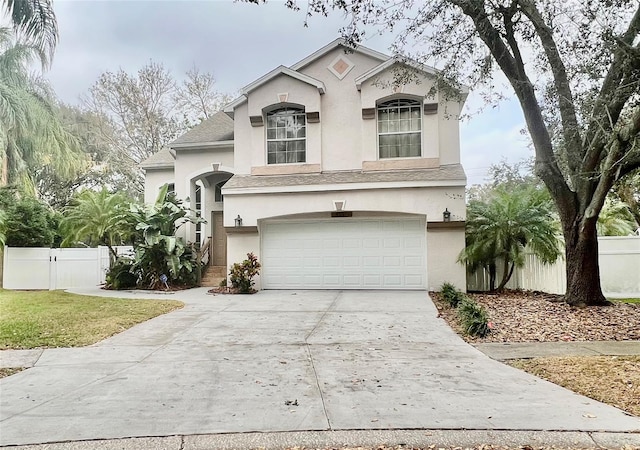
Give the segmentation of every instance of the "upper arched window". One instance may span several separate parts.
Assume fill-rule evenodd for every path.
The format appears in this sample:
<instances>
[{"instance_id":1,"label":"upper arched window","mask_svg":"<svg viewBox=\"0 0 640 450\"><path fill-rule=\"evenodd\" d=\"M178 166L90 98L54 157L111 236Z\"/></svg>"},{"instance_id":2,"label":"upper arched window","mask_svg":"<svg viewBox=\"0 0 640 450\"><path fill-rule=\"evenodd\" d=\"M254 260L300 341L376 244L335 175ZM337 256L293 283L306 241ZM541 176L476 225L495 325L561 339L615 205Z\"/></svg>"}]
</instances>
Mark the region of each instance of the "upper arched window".
<instances>
[{"instance_id":1,"label":"upper arched window","mask_svg":"<svg viewBox=\"0 0 640 450\"><path fill-rule=\"evenodd\" d=\"M379 158L421 157L422 126L421 105L419 101L411 99L395 99L378 104L377 111Z\"/></svg>"},{"instance_id":2,"label":"upper arched window","mask_svg":"<svg viewBox=\"0 0 640 450\"><path fill-rule=\"evenodd\" d=\"M302 163L306 162L306 119L304 109L298 108L288 107L267 113L267 164Z\"/></svg>"}]
</instances>

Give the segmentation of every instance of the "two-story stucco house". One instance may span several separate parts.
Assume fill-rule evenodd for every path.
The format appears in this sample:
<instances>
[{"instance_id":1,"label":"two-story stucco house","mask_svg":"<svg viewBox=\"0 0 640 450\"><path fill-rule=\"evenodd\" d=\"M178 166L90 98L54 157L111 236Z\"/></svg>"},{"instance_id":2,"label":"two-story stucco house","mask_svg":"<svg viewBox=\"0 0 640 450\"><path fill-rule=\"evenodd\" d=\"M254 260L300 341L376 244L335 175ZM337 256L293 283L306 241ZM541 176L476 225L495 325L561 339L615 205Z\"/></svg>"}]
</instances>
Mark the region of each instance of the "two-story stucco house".
<instances>
[{"instance_id":1,"label":"two-story stucco house","mask_svg":"<svg viewBox=\"0 0 640 450\"><path fill-rule=\"evenodd\" d=\"M187 240L202 242L211 236L212 264L227 267L254 251L263 266L257 288L270 289L437 289L445 280L465 289L465 267L456 261L464 243L465 197L466 176L460 163L459 126L458 119L466 93L454 101L429 93L434 83L433 70L421 68L417 79L399 87L393 83L394 71L402 61L364 47L348 52L339 38L291 67L280 66L243 88L239 98L143 163L146 174L145 201L153 201L161 184L173 182L177 196L190 199L190 207L198 210L209 223L185 229Z\"/></svg>"}]
</instances>

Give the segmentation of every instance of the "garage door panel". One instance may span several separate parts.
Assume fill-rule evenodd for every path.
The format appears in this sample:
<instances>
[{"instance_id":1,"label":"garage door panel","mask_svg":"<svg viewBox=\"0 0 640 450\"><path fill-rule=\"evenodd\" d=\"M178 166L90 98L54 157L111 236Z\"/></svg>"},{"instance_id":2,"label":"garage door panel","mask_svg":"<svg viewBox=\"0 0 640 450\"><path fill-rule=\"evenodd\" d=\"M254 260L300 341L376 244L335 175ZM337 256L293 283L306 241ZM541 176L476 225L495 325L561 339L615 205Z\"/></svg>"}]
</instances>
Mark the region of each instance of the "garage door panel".
<instances>
[{"instance_id":1,"label":"garage door panel","mask_svg":"<svg viewBox=\"0 0 640 450\"><path fill-rule=\"evenodd\" d=\"M381 245L380 239L365 238L364 240L363 238L363 248L372 249L378 249L382 246Z\"/></svg>"},{"instance_id":2,"label":"garage door panel","mask_svg":"<svg viewBox=\"0 0 640 450\"><path fill-rule=\"evenodd\" d=\"M396 249L401 247L401 242L403 241L399 238L385 238L383 242L384 248L391 249Z\"/></svg>"},{"instance_id":3,"label":"garage door panel","mask_svg":"<svg viewBox=\"0 0 640 450\"><path fill-rule=\"evenodd\" d=\"M323 242L323 246L322 244L323 249L336 249L340 248L340 241L337 239L324 239Z\"/></svg>"},{"instance_id":4,"label":"garage door panel","mask_svg":"<svg viewBox=\"0 0 640 450\"><path fill-rule=\"evenodd\" d=\"M404 266L407 267L422 267L423 263L422 259L421 257L411 256L406 256L403 258L404 262Z\"/></svg>"},{"instance_id":5,"label":"garage door panel","mask_svg":"<svg viewBox=\"0 0 640 450\"><path fill-rule=\"evenodd\" d=\"M383 259L383 263L385 267L390 268L400 267L402 263L402 258L398 256L385 256Z\"/></svg>"},{"instance_id":6,"label":"garage door panel","mask_svg":"<svg viewBox=\"0 0 640 450\"><path fill-rule=\"evenodd\" d=\"M346 256L344 257L343 258L343 267L347 268L352 267L357 267L361 266L361 258L357 256Z\"/></svg>"},{"instance_id":7,"label":"garage door panel","mask_svg":"<svg viewBox=\"0 0 640 450\"><path fill-rule=\"evenodd\" d=\"M426 251L425 224L423 220L388 218L332 221L294 222L274 222L265 224L262 230L263 269L262 274L263 287L269 289L423 289L426 285Z\"/></svg>"}]
</instances>

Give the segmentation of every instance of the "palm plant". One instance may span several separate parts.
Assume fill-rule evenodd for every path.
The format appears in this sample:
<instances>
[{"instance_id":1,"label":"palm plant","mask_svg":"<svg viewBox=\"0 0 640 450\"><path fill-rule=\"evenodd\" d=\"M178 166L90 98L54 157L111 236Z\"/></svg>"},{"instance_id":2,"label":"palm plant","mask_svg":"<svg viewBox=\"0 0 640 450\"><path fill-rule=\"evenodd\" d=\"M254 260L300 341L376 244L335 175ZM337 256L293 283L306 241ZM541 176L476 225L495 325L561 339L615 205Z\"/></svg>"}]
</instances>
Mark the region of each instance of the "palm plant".
<instances>
[{"instance_id":1,"label":"palm plant","mask_svg":"<svg viewBox=\"0 0 640 450\"><path fill-rule=\"evenodd\" d=\"M27 194L36 195L35 179L38 171L47 168L57 173L62 178L71 178L85 163L78 141L63 127L54 105L53 95L44 80L31 78L28 73L28 64L37 53L36 48L14 42L9 29L0 27L0 185L14 184Z\"/></svg>"},{"instance_id":2,"label":"palm plant","mask_svg":"<svg viewBox=\"0 0 640 450\"><path fill-rule=\"evenodd\" d=\"M515 190L508 190L504 188L497 188L487 201L471 201L467 210L467 245L459 256L459 261L467 263L468 269L472 272L482 267L488 268L490 278L490 290L495 290L497 265L501 263L503 267L503 277L496 289L502 290L511 277L515 267L523 267L525 247L529 249L544 263L553 263L560 255L560 232L557 220L553 217L552 206L546 193L539 189L527 187Z\"/></svg>"},{"instance_id":3,"label":"palm plant","mask_svg":"<svg viewBox=\"0 0 640 450\"><path fill-rule=\"evenodd\" d=\"M51 0L3 0L5 12L9 14L14 29L24 40L37 49L42 61L45 66L52 58L58 39L58 32L57 23Z\"/></svg>"},{"instance_id":4,"label":"palm plant","mask_svg":"<svg viewBox=\"0 0 640 450\"><path fill-rule=\"evenodd\" d=\"M136 223L130 212L131 199L120 193L111 193L104 187L101 191L84 190L74 198L70 206L66 208L64 216L60 224L60 231L64 237L62 246L74 246L81 242L90 245L104 245L108 247L112 262L118 256L114 247L125 243L131 239L134 233Z\"/></svg>"},{"instance_id":5,"label":"palm plant","mask_svg":"<svg viewBox=\"0 0 640 450\"><path fill-rule=\"evenodd\" d=\"M150 288L160 287L163 283L162 276L166 276L165 281L182 284L191 285L199 281L200 263L197 259L193 247L184 242L182 238L176 236L177 229L182 225L188 222L195 224L205 222L202 218L196 216L194 212L185 208L175 195L168 193L168 185L166 184L161 188L155 204L143 206L135 206L131 208L136 224L136 230L140 231L135 248L136 254L134 263L131 270L139 275L139 285Z\"/></svg>"},{"instance_id":6,"label":"palm plant","mask_svg":"<svg viewBox=\"0 0 640 450\"><path fill-rule=\"evenodd\" d=\"M613 201L607 198L596 223L597 232L599 236L627 236L634 234L634 219L627 204L621 201Z\"/></svg>"}]
</instances>

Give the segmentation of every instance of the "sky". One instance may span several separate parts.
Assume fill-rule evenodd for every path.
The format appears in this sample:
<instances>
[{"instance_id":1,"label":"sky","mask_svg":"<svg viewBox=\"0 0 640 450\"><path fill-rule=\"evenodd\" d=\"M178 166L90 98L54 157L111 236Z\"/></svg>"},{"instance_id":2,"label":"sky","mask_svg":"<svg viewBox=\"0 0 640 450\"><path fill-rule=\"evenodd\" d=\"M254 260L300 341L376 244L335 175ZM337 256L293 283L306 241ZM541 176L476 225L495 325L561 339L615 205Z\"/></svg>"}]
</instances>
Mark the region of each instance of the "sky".
<instances>
[{"instance_id":1,"label":"sky","mask_svg":"<svg viewBox=\"0 0 640 450\"><path fill-rule=\"evenodd\" d=\"M279 1L258 5L222 0L189 1L185 0L54 0L54 9L57 16L60 38L51 69L45 74L62 102L76 104L103 72L123 69L132 74L151 60L162 63L179 81L192 66L214 74L218 91L231 94L280 65L292 65L340 36L339 29L347 23L343 15L335 13L326 18L318 16L309 19L308 27L304 27L305 11L290 11ZM461 155L469 185L483 182L490 165L505 158L512 163L533 155L523 134L524 120L518 103L513 99L505 101L497 107L487 107L478 113L483 101L472 91L467 102L467 112L472 114L472 118L461 123ZM395 36L387 33L368 38L362 45L387 54Z\"/></svg>"}]
</instances>

